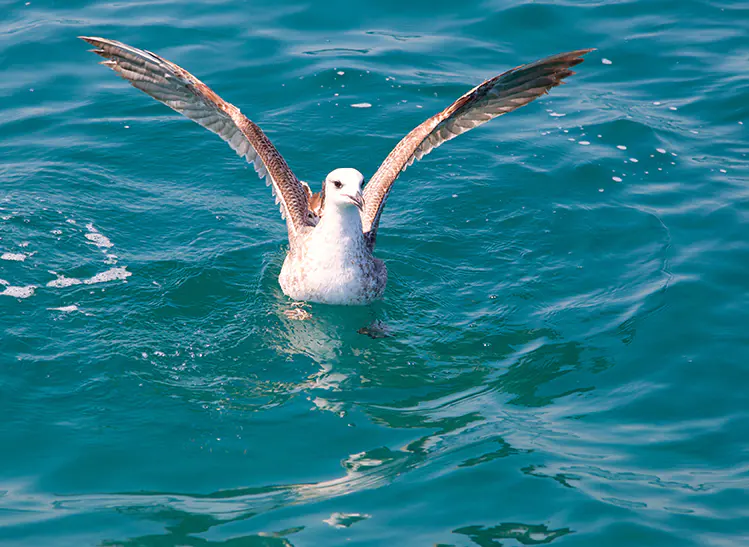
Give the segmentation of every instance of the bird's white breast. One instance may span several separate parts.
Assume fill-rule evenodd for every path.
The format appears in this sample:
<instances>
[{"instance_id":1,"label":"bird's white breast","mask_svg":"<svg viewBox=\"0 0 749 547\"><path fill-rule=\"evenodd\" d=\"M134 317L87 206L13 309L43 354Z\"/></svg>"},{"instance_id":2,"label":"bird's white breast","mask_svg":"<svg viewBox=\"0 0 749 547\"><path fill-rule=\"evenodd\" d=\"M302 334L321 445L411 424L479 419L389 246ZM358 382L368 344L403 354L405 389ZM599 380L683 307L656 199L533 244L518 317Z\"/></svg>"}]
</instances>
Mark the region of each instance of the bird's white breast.
<instances>
[{"instance_id":1,"label":"bird's white breast","mask_svg":"<svg viewBox=\"0 0 749 547\"><path fill-rule=\"evenodd\" d=\"M340 214L325 215L320 222L306 237L299 249L287 256L279 278L279 282L285 294L294 299L331 304L365 304L382 295L387 279L384 264L373 257L364 240L358 210L351 208Z\"/></svg>"}]
</instances>

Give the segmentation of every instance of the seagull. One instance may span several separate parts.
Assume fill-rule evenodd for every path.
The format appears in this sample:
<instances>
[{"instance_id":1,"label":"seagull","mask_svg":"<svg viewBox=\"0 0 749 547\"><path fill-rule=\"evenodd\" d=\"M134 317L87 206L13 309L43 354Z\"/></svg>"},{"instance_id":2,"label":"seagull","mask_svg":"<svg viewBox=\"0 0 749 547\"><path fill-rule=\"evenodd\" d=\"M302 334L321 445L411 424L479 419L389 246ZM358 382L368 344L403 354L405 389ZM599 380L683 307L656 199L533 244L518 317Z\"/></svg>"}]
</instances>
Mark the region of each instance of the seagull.
<instances>
[{"instance_id":1,"label":"seagull","mask_svg":"<svg viewBox=\"0 0 749 547\"><path fill-rule=\"evenodd\" d=\"M582 57L593 49L583 49L555 55L517 67L485 81L462 96L444 110L424 121L397 144L365 186L363 174L353 168L338 168L328 174L319 193L313 193L308 184L298 179L264 132L233 105L225 101L200 80L179 66L151 52L108 39L80 36L94 47L92 51L105 59L101 64L111 68L135 87L221 137L237 154L253 164L258 176L270 186L288 230L289 248L278 280L284 294L294 300L340 305L364 305L382 297L387 281L387 270L383 261L373 256L380 219L391 188L402 171L443 143L493 119L527 104L544 94L574 73L570 68L584 61Z\"/></svg>"}]
</instances>

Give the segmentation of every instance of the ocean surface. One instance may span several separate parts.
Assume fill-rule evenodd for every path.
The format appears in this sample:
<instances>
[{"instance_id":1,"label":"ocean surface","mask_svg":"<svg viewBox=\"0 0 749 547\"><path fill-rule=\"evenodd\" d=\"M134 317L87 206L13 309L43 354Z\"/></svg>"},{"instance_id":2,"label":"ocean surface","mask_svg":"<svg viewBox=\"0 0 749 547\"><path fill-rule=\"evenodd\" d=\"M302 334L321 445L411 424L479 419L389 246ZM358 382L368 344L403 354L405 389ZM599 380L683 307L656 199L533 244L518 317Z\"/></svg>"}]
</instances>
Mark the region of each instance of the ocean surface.
<instances>
[{"instance_id":1,"label":"ocean surface","mask_svg":"<svg viewBox=\"0 0 749 547\"><path fill-rule=\"evenodd\" d=\"M356 2L0 0L0 546L170 546L598 546L721 547L749 544L749 4L740 0L506 1L465 2L368 0ZM100 65L77 35L105 36L156 52L190 70L264 129L298 175L316 190L329 170L355 166L368 178L403 135L476 84L509 68L564 50L596 47L566 84L530 105L445 144L401 175L382 218L376 253L389 267L390 280L383 300L365 308L294 304L276 283L287 245L285 226L265 184L223 141L140 92Z\"/></svg>"}]
</instances>

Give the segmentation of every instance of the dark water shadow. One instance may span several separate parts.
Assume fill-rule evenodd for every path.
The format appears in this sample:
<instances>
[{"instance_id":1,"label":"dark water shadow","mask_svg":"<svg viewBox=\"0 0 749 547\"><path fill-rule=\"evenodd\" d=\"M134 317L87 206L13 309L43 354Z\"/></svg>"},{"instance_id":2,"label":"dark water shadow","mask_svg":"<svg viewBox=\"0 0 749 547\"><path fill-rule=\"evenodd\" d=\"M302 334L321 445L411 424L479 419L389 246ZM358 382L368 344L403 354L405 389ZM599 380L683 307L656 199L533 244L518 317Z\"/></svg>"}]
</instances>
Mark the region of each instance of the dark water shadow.
<instances>
[{"instance_id":1,"label":"dark water shadow","mask_svg":"<svg viewBox=\"0 0 749 547\"><path fill-rule=\"evenodd\" d=\"M530 525L519 523L504 523L491 527L477 525L464 527L454 530L453 533L467 536L472 542L481 547L499 547L505 544L500 540L513 540L523 545L540 545L550 543L556 539L573 533L569 528L563 528L552 530L544 525Z\"/></svg>"}]
</instances>

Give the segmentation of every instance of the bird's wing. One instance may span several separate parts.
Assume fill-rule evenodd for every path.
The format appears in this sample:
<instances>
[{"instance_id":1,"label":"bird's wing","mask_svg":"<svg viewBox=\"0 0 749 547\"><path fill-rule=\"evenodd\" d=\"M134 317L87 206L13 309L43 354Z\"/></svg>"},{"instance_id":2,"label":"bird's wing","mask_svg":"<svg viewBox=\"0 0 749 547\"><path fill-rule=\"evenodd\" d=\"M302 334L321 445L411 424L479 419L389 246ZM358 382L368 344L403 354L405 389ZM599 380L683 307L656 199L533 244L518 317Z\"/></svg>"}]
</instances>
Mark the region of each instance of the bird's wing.
<instances>
[{"instance_id":1,"label":"bird's wing","mask_svg":"<svg viewBox=\"0 0 749 547\"><path fill-rule=\"evenodd\" d=\"M132 47L116 41L95 37L80 37L97 48L91 51L106 59L102 63L116 72L134 86L183 115L220 136L241 156L254 165L256 172L272 189L282 215L286 219L291 245L304 228L315 224L315 219L309 208L309 199L307 191L293 173L283 158L264 133L257 125L248 119L233 105L224 101L206 85L184 69L150 52Z\"/></svg>"},{"instance_id":2,"label":"bird's wing","mask_svg":"<svg viewBox=\"0 0 749 547\"><path fill-rule=\"evenodd\" d=\"M582 56L593 50L586 49L559 54L515 68L484 82L461 97L446 109L425 121L404 137L387 157L364 189L363 229L371 247L374 247L380 217L392 185L402 171L443 143L490 120L527 104L561 83L563 79L573 74L572 67L582 62Z\"/></svg>"}]
</instances>

